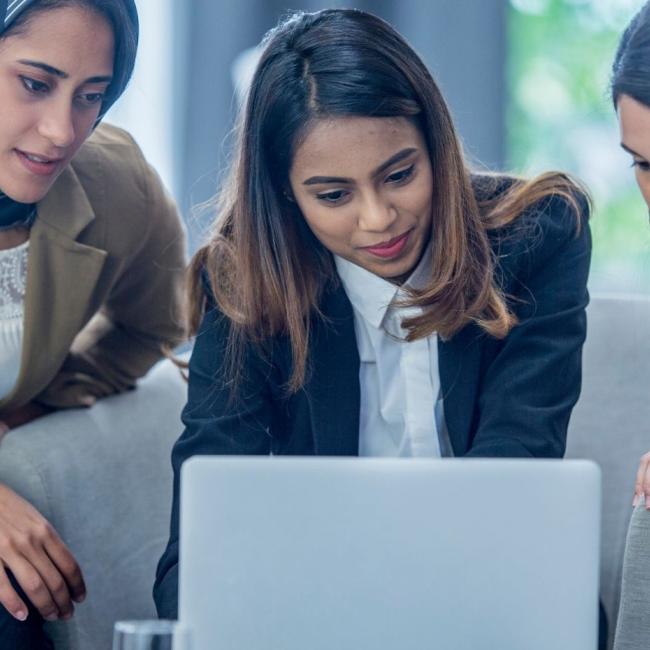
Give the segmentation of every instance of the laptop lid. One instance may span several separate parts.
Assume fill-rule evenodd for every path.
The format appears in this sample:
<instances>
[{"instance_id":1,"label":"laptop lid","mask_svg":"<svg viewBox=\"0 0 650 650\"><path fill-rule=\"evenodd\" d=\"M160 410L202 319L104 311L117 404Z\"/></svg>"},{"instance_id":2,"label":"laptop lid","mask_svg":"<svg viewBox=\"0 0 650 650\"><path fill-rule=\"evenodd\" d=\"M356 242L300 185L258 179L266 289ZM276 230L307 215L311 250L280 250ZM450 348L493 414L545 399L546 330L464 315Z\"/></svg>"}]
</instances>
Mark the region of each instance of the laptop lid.
<instances>
[{"instance_id":1,"label":"laptop lid","mask_svg":"<svg viewBox=\"0 0 650 650\"><path fill-rule=\"evenodd\" d=\"M253 457L195 457L183 465L181 484L179 619L189 627L194 638L193 650L418 650L435 648L461 650L592 650L596 649L600 523L600 469L590 461L466 460Z\"/></svg>"}]
</instances>

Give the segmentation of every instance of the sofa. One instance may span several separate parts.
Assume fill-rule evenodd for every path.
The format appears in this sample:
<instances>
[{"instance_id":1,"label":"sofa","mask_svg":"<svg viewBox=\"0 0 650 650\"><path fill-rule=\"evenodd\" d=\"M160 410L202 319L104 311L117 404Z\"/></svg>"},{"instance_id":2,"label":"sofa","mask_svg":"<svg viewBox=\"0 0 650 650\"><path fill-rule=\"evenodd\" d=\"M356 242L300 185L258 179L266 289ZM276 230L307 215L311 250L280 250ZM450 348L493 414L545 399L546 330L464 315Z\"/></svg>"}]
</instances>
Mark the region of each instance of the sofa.
<instances>
[{"instance_id":1,"label":"sofa","mask_svg":"<svg viewBox=\"0 0 650 650\"><path fill-rule=\"evenodd\" d=\"M78 558L87 581L88 597L70 622L46 624L58 650L110 650L113 624L116 620L150 618L156 616L151 594L156 563L166 543L171 495L170 450L181 429L180 414L187 390L177 368L166 360L157 365L133 392L100 401L91 409L56 413L7 434L0 444L0 479L28 499L50 520ZM595 459L602 467L603 483L601 596L610 620L610 647L617 613L623 552L631 507L633 481L639 457L650 448L650 300L597 297L589 306L589 333L584 355L583 394L571 420L567 456Z\"/></svg>"},{"instance_id":2,"label":"sofa","mask_svg":"<svg viewBox=\"0 0 650 650\"><path fill-rule=\"evenodd\" d=\"M592 458L602 467L602 494L601 596L609 621L609 647L612 647L619 602L623 554L629 521L633 511L632 502L635 475L641 455L650 449L650 299L626 297L622 298L601 296L593 298L588 309L588 333L583 355L583 384L581 396L572 416L569 430L567 458Z\"/></svg>"},{"instance_id":3,"label":"sofa","mask_svg":"<svg viewBox=\"0 0 650 650\"><path fill-rule=\"evenodd\" d=\"M172 492L171 447L181 431L180 413L186 397L186 385L178 369L168 360L155 366L133 391L102 400L89 409L58 412L8 433L0 443L0 480L28 499L52 523L78 560L84 574L88 595L84 603L75 606L75 615L71 621L45 624L57 650L110 650L112 643L112 629L115 620L155 618L156 614L151 594L156 564L167 541Z\"/></svg>"}]
</instances>

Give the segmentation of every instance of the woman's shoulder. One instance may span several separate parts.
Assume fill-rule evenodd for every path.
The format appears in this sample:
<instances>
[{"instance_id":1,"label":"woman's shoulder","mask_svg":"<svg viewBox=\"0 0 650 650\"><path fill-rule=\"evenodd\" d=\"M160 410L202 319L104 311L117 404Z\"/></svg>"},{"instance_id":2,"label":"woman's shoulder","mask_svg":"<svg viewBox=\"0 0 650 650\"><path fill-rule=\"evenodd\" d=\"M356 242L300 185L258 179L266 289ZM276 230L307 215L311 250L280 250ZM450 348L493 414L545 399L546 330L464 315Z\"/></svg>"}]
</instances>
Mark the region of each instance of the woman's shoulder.
<instances>
[{"instance_id":1,"label":"woman's shoulder","mask_svg":"<svg viewBox=\"0 0 650 650\"><path fill-rule=\"evenodd\" d=\"M531 178L526 178L504 173L474 173L471 177L472 188L482 213L489 213L492 209L508 203L513 206L520 205L524 208L514 212L513 218L507 225L516 226L521 217L528 220L535 219L568 220L568 225L588 220L590 212L590 199L588 191L579 180L563 172L547 172Z\"/></svg>"},{"instance_id":2,"label":"woman's shoulder","mask_svg":"<svg viewBox=\"0 0 650 650\"><path fill-rule=\"evenodd\" d=\"M125 209L132 214L137 207L137 213L143 213L147 202L164 199L165 192L161 181L154 169L147 162L139 146L127 131L109 124L100 124L80 149L71 162L71 167L89 199L95 211L106 209L113 214Z\"/></svg>"},{"instance_id":3,"label":"woman's shoulder","mask_svg":"<svg viewBox=\"0 0 650 650\"><path fill-rule=\"evenodd\" d=\"M562 173L549 173L529 180L506 175L478 175L472 179L476 194L487 228L487 233L498 270L498 276L507 284L513 279L526 282L539 273L562 267L564 260L574 260L576 274L588 267L591 251L591 239L589 226L590 204L589 195L577 181Z\"/></svg>"},{"instance_id":4,"label":"woman's shoulder","mask_svg":"<svg viewBox=\"0 0 650 650\"><path fill-rule=\"evenodd\" d=\"M488 232L488 236L493 248L499 250L506 248L511 255L516 251L529 255L550 252L577 239L588 239L589 230L590 198L586 190L579 182L560 172L550 172L531 179L526 179L504 174L477 174L472 177L472 183Z\"/></svg>"},{"instance_id":5,"label":"woman's shoulder","mask_svg":"<svg viewBox=\"0 0 650 650\"><path fill-rule=\"evenodd\" d=\"M91 177L92 172L109 174L109 179L122 180L134 175L140 177L146 170L147 164L141 150L133 138L127 131L113 125L102 123L95 130L81 147L71 163L74 170L83 177Z\"/></svg>"},{"instance_id":6,"label":"woman's shoulder","mask_svg":"<svg viewBox=\"0 0 650 650\"><path fill-rule=\"evenodd\" d=\"M95 215L97 224L108 223L108 230L120 239L145 238L155 222L158 228L174 237L180 233L181 227L176 208L156 172L147 162L141 150L130 134L124 130L108 124L100 124L80 149L71 162L72 171L83 189Z\"/></svg>"}]
</instances>

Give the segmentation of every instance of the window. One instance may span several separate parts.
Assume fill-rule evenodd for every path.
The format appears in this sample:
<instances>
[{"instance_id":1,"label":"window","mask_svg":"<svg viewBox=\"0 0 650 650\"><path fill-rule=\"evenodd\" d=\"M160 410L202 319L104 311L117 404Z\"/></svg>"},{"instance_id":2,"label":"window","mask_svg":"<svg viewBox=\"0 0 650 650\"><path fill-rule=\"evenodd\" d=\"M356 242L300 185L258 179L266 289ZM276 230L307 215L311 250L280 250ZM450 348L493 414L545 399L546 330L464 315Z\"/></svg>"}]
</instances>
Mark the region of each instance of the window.
<instances>
[{"instance_id":1,"label":"window","mask_svg":"<svg viewBox=\"0 0 650 650\"><path fill-rule=\"evenodd\" d=\"M554 168L571 172L586 182L592 192L595 205L591 223L594 240L594 256L590 283L593 291L623 293L650 293L650 229L648 225L648 212L635 184L629 156L620 149L617 120L608 93L610 70L620 34L644 0L510 0L508 75L510 97L507 115L507 148L510 169L530 173Z\"/></svg>"}]
</instances>

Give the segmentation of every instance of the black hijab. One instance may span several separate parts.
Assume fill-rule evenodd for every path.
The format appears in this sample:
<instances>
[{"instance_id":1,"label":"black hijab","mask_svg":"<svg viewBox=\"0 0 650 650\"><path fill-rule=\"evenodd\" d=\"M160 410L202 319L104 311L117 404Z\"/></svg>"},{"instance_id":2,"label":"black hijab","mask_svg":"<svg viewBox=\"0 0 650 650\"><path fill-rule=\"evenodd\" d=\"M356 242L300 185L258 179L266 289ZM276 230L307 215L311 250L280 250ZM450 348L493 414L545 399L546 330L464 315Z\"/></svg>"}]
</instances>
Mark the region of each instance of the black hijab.
<instances>
[{"instance_id":1,"label":"black hijab","mask_svg":"<svg viewBox=\"0 0 650 650\"><path fill-rule=\"evenodd\" d=\"M17 202L0 192L0 231L21 227L30 228L36 217L36 205Z\"/></svg>"},{"instance_id":2,"label":"black hijab","mask_svg":"<svg viewBox=\"0 0 650 650\"><path fill-rule=\"evenodd\" d=\"M5 195L0 190L0 231L9 229L21 226L30 227L33 222L36 212L35 205L31 204L18 203ZM0 0L0 34L5 31L18 14L26 8L34 0Z\"/></svg>"},{"instance_id":3,"label":"black hijab","mask_svg":"<svg viewBox=\"0 0 650 650\"><path fill-rule=\"evenodd\" d=\"M0 0L0 17L2 17L2 24L0 24L0 33L6 30L13 20L35 0Z\"/></svg>"}]
</instances>

